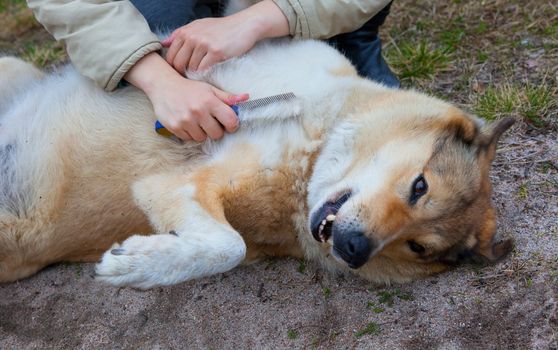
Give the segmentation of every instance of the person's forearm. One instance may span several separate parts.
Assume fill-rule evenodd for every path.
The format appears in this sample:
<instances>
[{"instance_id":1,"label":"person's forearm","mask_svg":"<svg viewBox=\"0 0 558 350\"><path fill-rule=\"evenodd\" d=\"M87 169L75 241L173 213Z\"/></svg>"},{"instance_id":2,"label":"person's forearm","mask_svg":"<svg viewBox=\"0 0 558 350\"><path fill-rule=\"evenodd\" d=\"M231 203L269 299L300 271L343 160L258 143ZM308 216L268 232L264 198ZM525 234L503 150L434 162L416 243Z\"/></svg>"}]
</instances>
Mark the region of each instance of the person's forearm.
<instances>
[{"instance_id":1,"label":"person's forearm","mask_svg":"<svg viewBox=\"0 0 558 350\"><path fill-rule=\"evenodd\" d=\"M254 21L256 27L257 38L256 42L264 39L285 36L289 35L289 24L286 17L278 6L271 0L265 0L255 4L244 10L233 15L238 16L243 18L247 21Z\"/></svg>"},{"instance_id":2,"label":"person's forearm","mask_svg":"<svg viewBox=\"0 0 558 350\"><path fill-rule=\"evenodd\" d=\"M145 92L149 96L157 87L157 83L177 77L179 74L157 53L153 52L145 56L134 65L127 73L124 77L126 81Z\"/></svg>"}]
</instances>

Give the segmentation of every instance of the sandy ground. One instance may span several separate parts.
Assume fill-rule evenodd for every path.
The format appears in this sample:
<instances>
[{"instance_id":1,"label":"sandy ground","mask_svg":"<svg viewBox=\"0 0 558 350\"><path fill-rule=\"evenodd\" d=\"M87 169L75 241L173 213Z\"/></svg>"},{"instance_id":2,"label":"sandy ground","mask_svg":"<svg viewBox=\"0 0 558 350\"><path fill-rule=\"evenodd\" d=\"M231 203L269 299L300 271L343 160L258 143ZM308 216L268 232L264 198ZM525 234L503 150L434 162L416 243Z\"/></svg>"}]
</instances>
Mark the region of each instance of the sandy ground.
<instances>
[{"instance_id":1,"label":"sandy ground","mask_svg":"<svg viewBox=\"0 0 558 350\"><path fill-rule=\"evenodd\" d=\"M494 197L500 216L500 235L516 239L516 249L512 256L496 266L482 268L470 266L406 285L383 287L374 286L355 278L325 275L303 262L292 260L267 261L236 269L226 274L167 288L159 288L145 292L126 288L118 289L100 284L93 280L93 264L63 264L48 268L32 278L0 287L0 349L95 348L99 347L153 349L197 348L218 349L224 348L417 349L557 349L558 315L557 307L558 289L558 163L558 141L555 133L538 134L514 130L502 143L493 177L496 186Z\"/></svg>"}]
</instances>

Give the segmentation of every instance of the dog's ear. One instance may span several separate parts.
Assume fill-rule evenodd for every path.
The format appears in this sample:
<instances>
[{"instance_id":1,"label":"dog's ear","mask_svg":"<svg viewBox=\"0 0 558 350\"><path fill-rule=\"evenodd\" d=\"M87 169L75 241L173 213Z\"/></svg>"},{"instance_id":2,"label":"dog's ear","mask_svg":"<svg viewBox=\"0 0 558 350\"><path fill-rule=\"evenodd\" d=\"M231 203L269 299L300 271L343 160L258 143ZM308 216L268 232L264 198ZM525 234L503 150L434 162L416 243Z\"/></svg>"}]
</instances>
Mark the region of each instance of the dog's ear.
<instances>
[{"instance_id":1,"label":"dog's ear","mask_svg":"<svg viewBox=\"0 0 558 350\"><path fill-rule=\"evenodd\" d=\"M478 153L479 157L483 157L487 164L491 164L494 159L496 152L497 144L500 138L503 134L506 131L514 124L515 120L514 118L508 117L492 123L486 126L481 132L475 141L476 145L478 148Z\"/></svg>"},{"instance_id":2,"label":"dog's ear","mask_svg":"<svg viewBox=\"0 0 558 350\"><path fill-rule=\"evenodd\" d=\"M491 207L484 209L485 218L475 234L476 243L472 250L474 258L473 261L478 262L491 263L496 262L508 255L511 251L513 247L513 242L511 239L503 240L499 242L494 242L494 238L496 233L496 217L495 210Z\"/></svg>"},{"instance_id":3,"label":"dog's ear","mask_svg":"<svg viewBox=\"0 0 558 350\"><path fill-rule=\"evenodd\" d=\"M459 264L468 263L485 264L494 263L506 257L513 250L513 240L509 239L505 239L501 241L495 242L496 228L496 217L495 210L491 207L482 208L483 218L477 221L475 227L473 236L468 240L469 244L465 244L459 249L451 251L441 259L445 262L452 264Z\"/></svg>"},{"instance_id":4,"label":"dog's ear","mask_svg":"<svg viewBox=\"0 0 558 350\"><path fill-rule=\"evenodd\" d=\"M451 107L445 116L441 121L443 123L442 127L452 135L466 144L472 144L477 137L479 133L479 129L473 117L466 114L462 111L456 108Z\"/></svg>"},{"instance_id":5,"label":"dog's ear","mask_svg":"<svg viewBox=\"0 0 558 350\"><path fill-rule=\"evenodd\" d=\"M472 248L467 248L456 252L452 252L442 257L440 261L450 265L469 264L490 264L495 263L506 257L513 249L514 245L512 239L506 239L501 241L489 244L490 245L484 246L479 245Z\"/></svg>"},{"instance_id":6,"label":"dog's ear","mask_svg":"<svg viewBox=\"0 0 558 350\"><path fill-rule=\"evenodd\" d=\"M476 148L481 174L481 186L476 208L476 226L474 230L474 245L465 248L452 256L449 261L455 263L493 263L498 261L508 255L513 248L513 241L509 239L498 242L494 241L496 230L496 216L495 211L490 202L491 192L491 184L488 174L496 153L497 144L503 133L511 127L515 120L512 118L506 118L485 126L473 137L471 145ZM461 126L462 133L466 129Z\"/></svg>"},{"instance_id":7,"label":"dog's ear","mask_svg":"<svg viewBox=\"0 0 558 350\"><path fill-rule=\"evenodd\" d=\"M514 244L512 239L506 239L501 241L493 243L485 247L476 247L468 252L468 254L463 255L467 259L459 262L467 263L486 264L490 264L498 262L504 258L513 250Z\"/></svg>"}]
</instances>

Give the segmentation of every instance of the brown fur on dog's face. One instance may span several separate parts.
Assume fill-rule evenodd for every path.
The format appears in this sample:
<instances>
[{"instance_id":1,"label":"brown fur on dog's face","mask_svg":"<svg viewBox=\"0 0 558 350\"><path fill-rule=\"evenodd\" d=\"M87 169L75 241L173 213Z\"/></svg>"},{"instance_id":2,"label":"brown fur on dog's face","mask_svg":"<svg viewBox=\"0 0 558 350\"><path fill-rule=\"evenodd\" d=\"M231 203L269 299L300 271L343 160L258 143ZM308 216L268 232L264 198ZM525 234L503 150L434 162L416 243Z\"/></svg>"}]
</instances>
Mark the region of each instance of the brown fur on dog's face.
<instances>
[{"instance_id":1,"label":"brown fur on dog's face","mask_svg":"<svg viewBox=\"0 0 558 350\"><path fill-rule=\"evenodd\" d=\"M424 275L466 262L493 262L505 256L512 248L511 240L494 244L493 239L496 232L496 214L491 202L491 186L488 171L494 155L495 145L503 129L511 126L511 120L503 120L490 130L486 130L471 140L465 140L460 136L451 134L438 140L434 153L425 166L422 175L428 184L428 191L414 204L401 205L398 209L393 203L386 216L404 217L406 222L399 222L402 227L396 237L384 237L389 243L377 254L396 266L404 266L408 263L418 264L413 273L420 272ZM390 222L391 217L384 217L385 222Z\"/></svg>"},{"instance_id":2,"label":"brown fur on dog's face","mask_svg":"<svg viewBox=\"0 0 558 350\"><path fill-rule=\"evenodd\" d=\"M338 183L345 183L345 189L339 189L328 200L333 203L341 194L350 193L350 198L342 203L331 229L330 250L340 263L355 268L356 273L368 279L384 282L404 281L442 271L453 265L466 262L493 262L510 252L512 245L510 241L494 244L493 239L496 232L496 217L491 202L491 189L489 171L499 137L514 121L505 119L481 130L475 120L453 107L434 105L433 113L444 113L430 117L422 110L420 116L409 114L391 129L384 130L384 134L373 133L370 119L359 126L354 143L362 145L358 150L359 154ZM357 236L361 234L366 237L369 245L368 250L362 248L364 256L369 250L368 260L355 263L348 256L353 251L359 252L360 238L346 244L338 237ZM372 159L366 164L358 164L363 159ZM323 248L329 251L330 247L325 243ZM366 135L371 139L365 143ZM400 110L393 113L400 115Z\"/></svg>"}]
</instances>

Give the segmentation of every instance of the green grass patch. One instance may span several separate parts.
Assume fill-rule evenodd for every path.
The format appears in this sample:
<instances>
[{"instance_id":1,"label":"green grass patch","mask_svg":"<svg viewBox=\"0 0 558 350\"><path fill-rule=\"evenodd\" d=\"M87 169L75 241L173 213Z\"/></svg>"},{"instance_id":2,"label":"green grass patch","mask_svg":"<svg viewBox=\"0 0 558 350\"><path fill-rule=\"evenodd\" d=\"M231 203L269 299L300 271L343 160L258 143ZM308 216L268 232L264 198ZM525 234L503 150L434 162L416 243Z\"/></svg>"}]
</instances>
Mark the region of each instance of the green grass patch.
<instances>
[{"instance_id":1,"label":"green grass patch","mask_svg":"<svg viewBox=\"0 0 558 350\"><path fill-rule=\"evenodd\" d=\"M0 14L6 12L10 9L14 7L25 7L26 5L26 1L24 0L0 0Z\"/></svg>"},{"instance_id":2,"label":"green grass patch","mask_svg":"<svg viewBox=\"0 0 558 350\"><path fill-rule=\"evenodd\" d=\"M477 24L477 25L473 30L474 33L477 34L482 34L487 32L489 28L489 27L488 23L484 22L481 22Z\"/></svg>"},{"instance_id":3,"label":"green grass patch","mask_svg":"<svg viewBox=\"0 0 558 350\"><path fill-rule=\"evenodd\" d=\"M549 25L542 28L542 34L546 36L553 37L557 35L558 35L558 21L555 21Z\"/></svg>"},{"instance_id":4,"label":"green grass patch","mask_svg":"<svg viewBox=\"0 0 558 350\"><path fill-rule=\"evenodd\" d=\"M517 93L516 89L511 87L511 85L504 85L499 87L488 87L478 99L476 105L475 111L479 116L488 120L494 120L513 113L516 107L516 101Z\"/></svg>"},{"instance_id":5,"label":"green grass patch","mask_svg":"<svg viewBox=\"0 0 558 350\"><path fill-rule=\"evenodd\" d=\"M382 292L378 292L377 297L378 295L378 301L382 304L386 304L391 307L394 303L394 294L388 291L380 291Z\"/></svg>"},{"instance_id":6,"label":"green grass patch","mask_svg":"<svg viewBox=\"0 0 558 350\"><path fill-rule=\"evenodd\" d=\"M318 347L319 343L319 338L315 337L314 337L311 342L311 344L310 344L312 349L316 349Z\"/></svg>"},{"instance_id":7,"label":"green grass patch","mask_svg":"<svg viewBox=\"0 0 558 350\"><path fill-rule=\"evenodd\" d=\"M488 120L494 120L499 119L505 116L518 116L536 127L543 127L550 124L555 126L557 122L557 117L555 113L557 89L556 86L552 88L544 83L536 85L531 83L524 85L505 83L492 87L488 87L477 99L475 105L475 112L480 116Z\"/></svg>"},{"instance_id":8,"label":"green grass patch","mask_svg":"<svg viewBox=\"0 0 558 350\"><path fill-rule=\"evenodd\" d=\"M38 44L28 44L25 48L21 55L24 60L31 62L37 66L42 67L52 63L62 61L65 59L66 55L64 48L59 44L55 42L48 42L42 45Z\"/></svg>"},{"instance_id":9,"label":"green grass patch","mask_svg":"<svg viewBox=\"0 0 558 350\"><path fill-rule=\"evenodd\" d=\"M385 311L385 308L379 306L374 303L376 302L368 302L366 307L375 313L379 314Z\"/></svg>"},{"instance_id":10,"label":"green grass patch","mask_svg":"<svg viewBox=\"0 0 558 350\"><path fill-rule=\"evenodd\" d=\"M400 291L401 290L397 289L393 291L381 291L377 293L379 303L384 304L390 307L394 306L395 298L406 301L410 301L414 300L414 296L412 294Z\"/></svg>"},{"instance_id":11,"label":"green grass patch","mask_svg":"<svg viewBox=\"0 0 558 350\"><path fill-rule=\"evenodd\" d=\"M421 20L417 20L415 23L415 26L416 30L421 31L428 29L430 26L431 28L431 24L432 23ZM397 34L399 33L394 33Z\"/></svg>"},{"instance_id":12,"label":"green grass patch","mask_svg":"<svg viewBox=\"0 0 558 350\"><path fill-rule=\"evenodd\" d=\"M302 274L304 274L306 267L305 261L303 260L299 260L299 265L298 263L297 271Z\"/></svg>"},{"instance_id":13,"label":"green grass patch","mask_svg":"<svg viewBox=\"0 0 558 350\"><path fill-rule=\"evenodd\" d=\"M538 171L541 173L545 174L549 173L550 170L554 167L552 163L549 161L547 162L541 163L538 168Z\"/></svg>"},{"instance_id":14,"label":"green grass patch","mask_svg":"<svg viewBox=\"0 0 558 350\"><path fill-rule=\"evenodd\" d=\"M451 52L455 51L460 45L465 35L465 31L461 28L455 27L457 28L451 28L442 32L440 36L440 40L446 47L446 51Z\"/></svg>"},{"instance_id":15,"label":"green grass patch","mask_svg":"<svg viewBox=\"0 0 558 350\"><path fill-rule=\"evenodd\" d=\"M529 84L523 91L524 94L523 99L524 104L522 110L523 116L533 124L538 127L543 127L546 123L544 122L545 116L550 116L551 111L556 108L557 88L552 89L545 85L537 86ZM550 120L550 122L556 122L556 120ZM553 118L556 119L556 114Z\"/></svg>"},{"instance_id":16,"label":"green grass patch","mask_svg":"<svg viewBox=\"0 0 558 350\"><path fill-rule=\"evenodd\" d=\"M525 200L528 196L528 191L527 186L526 184L522 184L519 186L518 193L518 197L523 200Z\"/></svg>"},{"instance_id":17,"label":"green grass patch","mask_svg":"<svg viewBox=\"0 0 558 350\"><path fill-rule=\"evenodd\" d=\"M331 296L331 292L330 288L326 287L324 287L323 290L323 294L325 299L329 299Z\"/></svg>"},{"instance_id":18,"label":"green grass patch","mask_svg":"<svg viewBox=\"0 0 558 350\"><path fill-rule=\"evenodd\" d=\"M297 330L291 329L290 328L287 332L287 334L288 338L294 340L294 339L298 338L299 334Z\"/></svg>"},{"instance_id":19,"label":"green grass patch","mask_svg":"<svg viewBox=\"0 0 558 350\"><path fill-rule=\"evenodd\" d=\"M81 276L83 272L83 268L81 263L73 262L69 262L65 261L60 263L60 266L62 266L69 269L73 269L74 270L77 277L81 277Z\"/></svg>"},{"instance_id":20,"label":"green grass patch","mask_svg":"<svg viewBox=\"0 0 558 350\"><path fill-rule=\"evenodd\" d=\"M376 335L380 333L380 327L377 323L373 322L367 324L364 328L356 332L355 335L357 337L361 337L365 335Z\"/></svg>"},{"instance_id":21,"label":"green grass patch","mask_svg":"<svg viewBox=\"0 0 558 350\"><path fill-rule=\"evenodd\" d=\"M418 43L404 42L400 47L391 47L386 52L386 58L389 63L397 72L399 78L402 80L432 79L437 72L448 67L450 60L450 49L446 48L442 49L436 48L424 41Z\"/></svg>"},{"instance_id":22,"label":"green grass patch","mask_svg":"<svg viewBox=\"0 0 558 350\"><path fill-rule=\"evenodd\" d=\"M489 57L488 53L487 53L483 51L479 51L477 52L477 56L476 58L478 63L484 63Z\"/></svg>"},{"instance_id":23,"label":"green grass patch","mask_svg":"<svg viewBox=\"0 0 558 350\"><path fill-rule=\"evenodd\" d=\"M397 292L396 296L400 299L406 301L410 301L414 300L414 296L410 293L400 292L402 291L397 291Z\"/></svg>"}]
</instances>

